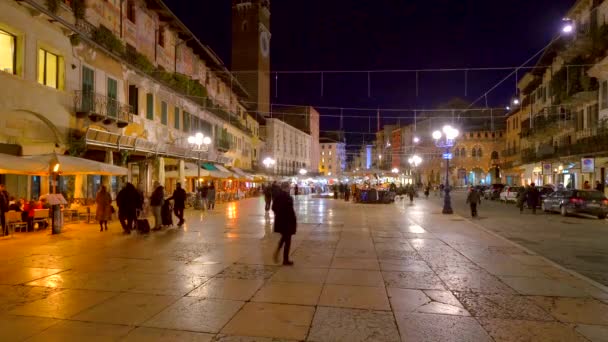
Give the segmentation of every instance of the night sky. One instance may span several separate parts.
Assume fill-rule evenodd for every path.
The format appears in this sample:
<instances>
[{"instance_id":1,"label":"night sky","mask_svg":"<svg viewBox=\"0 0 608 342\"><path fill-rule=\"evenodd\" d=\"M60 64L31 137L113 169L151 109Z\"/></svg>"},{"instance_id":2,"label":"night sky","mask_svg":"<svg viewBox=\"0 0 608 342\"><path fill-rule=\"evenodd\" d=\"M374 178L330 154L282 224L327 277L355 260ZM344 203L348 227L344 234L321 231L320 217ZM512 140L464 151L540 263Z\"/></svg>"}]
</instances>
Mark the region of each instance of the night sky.
<instances>
[{"instance_id":1,"label":"night sky","mask_svg":"<svg viewBox=\"0 0 608 342\"><path fill-rule=\"evenodd\" d=\"M548 43L559 31L562 18L575 0L388 0L309 0L305 1L273 0L271 4L272 19L271 62L273 71L302 70L368 70L518 66ZM273 85L271 101L278 104L305 104L349 108L431 108L439 106L455 96L472 102L510 71L468 71L468 90L465 98L464 72L422 72L418 74L418 97L416 93L415 73L377 73L371 75L371 96L368 97L367 73L324 74L322 97L320 74L279 74L277 90ZM166 0L167 4L184 23L205 43L212 47L229 68L231 45L231 0ZM344 130L351 132L370 132L369 116L376 115L375 111L342 110L343 115L364 117L344 119ZM488 98L489 106L501 107L507 104L515 89L514 78L495 90ZM321 131L339 129L339 118L322 115L338 116L341 110L321 109ZM381 116L404 117L398 122L405 123L414 112L381 112ZM364 135L351 133L346 135L349 143L358 145ZM382 119L381 124L393 123L398 120ZM370 130L375 131L376 123L373 119Z\"/></svg>"}]
</instances>

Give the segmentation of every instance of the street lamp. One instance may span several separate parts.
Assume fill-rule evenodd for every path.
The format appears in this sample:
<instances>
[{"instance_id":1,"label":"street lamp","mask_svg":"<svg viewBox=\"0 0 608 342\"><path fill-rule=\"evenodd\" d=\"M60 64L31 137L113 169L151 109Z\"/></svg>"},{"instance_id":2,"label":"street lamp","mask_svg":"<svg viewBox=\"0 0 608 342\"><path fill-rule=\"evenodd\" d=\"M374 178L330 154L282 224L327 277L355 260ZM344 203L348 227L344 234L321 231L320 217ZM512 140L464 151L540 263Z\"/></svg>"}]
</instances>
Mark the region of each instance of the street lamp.
<instances>
[{"instance_id":1,"label":"street lamp","mask_svg":"<svg viewBox=\"0 0 608 342\"><path fill-rule=\"evenodd\" d=\"M210 144L211 144L211 138L203 135L203 134L199 132L194 135L187 138L188 143L194 147L193 150L198 152L198 167L197 188L196 190L197 196L198 199L200 195L198 189L200 187L201 177L201 152L207 152Z\"/></svg>"},{"instance_id":2,"label":"street lamp","mask_svg":"<svg viewBox=\"0 0 608 342\"><path fill-rule=\"evenodd\" d=\"M263 163L267 169L268 169L276 164L276 162L273 158L269 157L266 157L263 161Z\"/></svg>"},{"instance_id":3,"label":"street lamp","mask_svg":"<svg viewBox=\"0 0 608 342\"><path fill-rule=\"evenodd\" d=\"M307 174L307 170L305 169L300 169L299 172L299 174L303 176Z\"/></svg>"},{"instance_id":4,"label":"street lamp","mask_svg":"<svg viewBox=\"0 0 608 342\"><path fill-rule=\"evenodd\" d=\"M572 20L565 18L563 20L564 23L562 27L562 32L566 34L569 34L573 32L574 30L574 24Z\"/></svg>"},{"instance_id":5,"label":"street lamp","mask_svg":"<svg viewBox=\"0 0 608 342\"><path fill-rule=\"evenodd\" d=\"M444 214L453 214L453 210L451 206L450 190L449 185L449 161L452 157L450 152L450 148L454 146L455 140L459 136L459 131L451 126L447 125L442 128L443 134L441 131L437 130L432 133L433 138L437 147L445 149L446 153L443 154L443 157L446 161L445 195L443 211L441 212Z\"/></svg>"},{"instance_id":6,"label":"street lamp","mask_svg":"<svg viewBox=\"0 0 608 342\"><path fill-rule=\"evenodd\" d=\"M396 174L399 173L399 169L397 168L393 168L391 171L391 172Z\"/></svg>"},{"instance_id":7,"label":"street lamp","mask_svg":"<svg viewBox=\"0 0 608 342\"><path fill-rule=\"evenodd\" d=\"M420 138L415 136L413 139L413 143L416 144L420 142Z\"/></svg>"}]
</instances>

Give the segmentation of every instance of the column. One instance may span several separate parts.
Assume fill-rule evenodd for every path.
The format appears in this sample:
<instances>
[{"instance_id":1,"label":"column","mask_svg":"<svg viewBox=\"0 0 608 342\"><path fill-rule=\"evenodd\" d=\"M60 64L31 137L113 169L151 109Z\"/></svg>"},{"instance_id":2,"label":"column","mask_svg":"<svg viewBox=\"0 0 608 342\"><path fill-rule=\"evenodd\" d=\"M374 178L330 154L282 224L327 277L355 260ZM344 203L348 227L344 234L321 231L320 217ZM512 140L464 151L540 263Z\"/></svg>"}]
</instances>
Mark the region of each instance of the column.
<instances>
[{"instance_id":1,"label":"column","mask_svg":"<svg viewBox=\"0 0 608 342\"><path fill-rule=\"evenodd\" d=\"M185 168L185 164L184 160L179 160L178 163L178 183L179 181L182 185L182 187L186 189L187 188L186 185Z\"/></svg>"},{"instance_id":2,"label":"column","mask_svg":"<svg viewBox=\"0 0 608 342\"><path fill-rule=\"evenodd\" d=\"M25 200L30 200L32 197L32 176L28 176L27 179L27 188Z\"/></svg>"},{"instance_id":3,"label":"column","mask_svg":"<svg viewBox=\"0 0 608 342\"><path fill-rule=\"evenodd\" d=\"M153 178L160 183L161 186L165 186L165 165L164 158L162 157L158 157L157 160L156 166L155 173Z\"/></svg>"},{"instance_id":4,"label":"column","mask_svg":"<svg viewBox=\"0 0 608 342\"><path fill-rule=\"evenodd\" d=\"M76 199L86 198L86 175L83 175L79 174L75 176L74 197Z\"/></svg>"}]
</instances>

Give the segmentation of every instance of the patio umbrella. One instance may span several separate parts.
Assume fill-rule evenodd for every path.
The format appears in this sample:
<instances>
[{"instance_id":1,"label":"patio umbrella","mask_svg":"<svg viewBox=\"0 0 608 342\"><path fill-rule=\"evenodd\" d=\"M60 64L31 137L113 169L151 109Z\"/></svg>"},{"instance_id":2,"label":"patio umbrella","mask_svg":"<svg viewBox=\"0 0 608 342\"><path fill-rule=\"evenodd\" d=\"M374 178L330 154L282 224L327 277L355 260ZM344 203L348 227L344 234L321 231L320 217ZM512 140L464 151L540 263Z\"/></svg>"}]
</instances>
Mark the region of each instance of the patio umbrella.
<instances>
[{"instance_id":1,"label":"patio umbrella","mask_svg":"<svg viewBox=\"0 0 608 342\"><path fill-rule=\"evenodd\" d=\"M120 176L127 175L129 169L114 165L76 157L63 155L44 155L28 156L19 159L39 163L44 175L49 173L49 165L54 158L56 158L60 165L60 175L91 175L114 176Z\"/></svg>"},{"instance_id":2,"label":"patio umbrella","mask_svg":"<svg viewBox=\"0 0 608 342\"><path fill-rule=\"evenodd\" d=\"M39 161L26 159L21 157L5 154L0 154L0 174L32 175L47 175L49 166L48 163L44 164Z\"/></svg>"}]
</instances>

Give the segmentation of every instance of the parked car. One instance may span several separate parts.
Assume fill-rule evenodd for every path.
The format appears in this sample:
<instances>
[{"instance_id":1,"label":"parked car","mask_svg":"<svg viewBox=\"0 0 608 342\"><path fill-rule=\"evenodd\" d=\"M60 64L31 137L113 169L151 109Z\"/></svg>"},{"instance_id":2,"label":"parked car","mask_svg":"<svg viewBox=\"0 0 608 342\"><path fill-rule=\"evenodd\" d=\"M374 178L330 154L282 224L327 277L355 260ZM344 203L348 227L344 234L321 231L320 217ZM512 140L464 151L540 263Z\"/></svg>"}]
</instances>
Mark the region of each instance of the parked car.
<instances>
[{"instance_id":1,"label":"parked car","mask_svg":"<svg viewBox=\"0 0 608 342\"><path fill-rule=\"evenodd\" d=\"M577 189L575 190L559 190L549 195L542 203L542 209L546 212L559 212L561 215L566 216L573 214L586 214L598 217L600 219L605 219L608 214L608 199L602 192L594 190L583 190Z\"/></svg>"},{"instance_id":2,"label":"parked car","mask_svg":"<svg viewBox=\"0 0 608 342\"><path fill-rule=\"evenodd\" d=\"M500 200L506 203L511 202L516 202L517 200L517 196L518 192L523 188L520 186L507 186L501 191L499 196Z\"/></svg>"},{"instance_id":3,"label":"parked car","mask_svg":"<svg viewBox=\"0 0 608 342\"><path fill-rule=\"evenodd\" d=\"M489 188L484 191L483 194L484 199L489 200L495 200L500 198L500 194L505 186L504 184L496 183L497 184L492 184Z\"/></svg>"}]
</instances>

